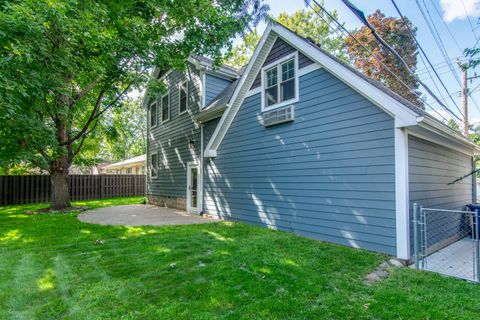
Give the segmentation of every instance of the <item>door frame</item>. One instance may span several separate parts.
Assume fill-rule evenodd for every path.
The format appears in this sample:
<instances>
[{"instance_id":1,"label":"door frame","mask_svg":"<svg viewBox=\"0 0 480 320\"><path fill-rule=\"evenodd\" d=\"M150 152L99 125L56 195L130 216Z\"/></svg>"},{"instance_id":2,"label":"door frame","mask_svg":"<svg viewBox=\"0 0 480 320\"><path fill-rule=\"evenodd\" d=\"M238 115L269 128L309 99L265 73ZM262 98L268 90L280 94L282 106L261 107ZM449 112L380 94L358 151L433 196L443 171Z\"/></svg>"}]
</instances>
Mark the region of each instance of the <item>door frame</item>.
<instances>
[{"instance_id":1,"label":"door frame","mask_svg":"<svg viewBox=\"0 0 480 320\"><path fill-rule=\"evenodd\" d=\"M200 187L201 189L200 178L200 167L198 163L196 162L187 162L187 169L186 198L186 206L187 212L197 214L199 214L201 211L199 207L200 206L200 202L199 197L201 196ZM191 202L191 168L196 168L197 170L197 200L196 207L192 207L190 206Z\"/></svg>"}]
</instances>

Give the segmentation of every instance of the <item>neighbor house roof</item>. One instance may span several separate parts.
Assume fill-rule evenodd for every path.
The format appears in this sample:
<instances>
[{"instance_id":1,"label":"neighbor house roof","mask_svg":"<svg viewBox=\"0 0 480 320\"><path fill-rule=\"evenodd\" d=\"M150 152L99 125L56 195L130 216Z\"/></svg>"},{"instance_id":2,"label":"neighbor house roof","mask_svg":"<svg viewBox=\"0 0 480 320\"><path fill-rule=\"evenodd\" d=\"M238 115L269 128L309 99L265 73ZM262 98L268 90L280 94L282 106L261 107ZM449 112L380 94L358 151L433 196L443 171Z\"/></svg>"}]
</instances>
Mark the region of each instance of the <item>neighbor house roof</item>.
<instances>
[{"instance_id":1,"label":"neighbor house roof","mask_svg":"<svg viewBox=\"0 0 480 320\"><path fill-rule=\"evenodd\" d=\"M240 107L253 82L275 41L279 37L297 49L372 102L396 119L395 124L396 128L406 127L421 126L426 130L445 136L446 138L469 148L479 150L477 145L433 117L423 110L384 86L380 83L371 79L324 50L317 44L310 40L300 36L277 22L271 20L243 74L239 79L234 91L229 97L225 111L205 150L205 156L210 157L216 156L216 151Z\"/></svg>"},{"instance_id":2,"label":"neighbor house roof","mask_svg":"<svg viewBox=\"0 0 480 320\"><path fill-rule=\"evenodd\" d=\"M133 165L138 164L145 164L146 160L146 154L135 157L111 164L104 167L106 169L110 169L121 168L121 167Z\"/></svg>"}]
</instances>

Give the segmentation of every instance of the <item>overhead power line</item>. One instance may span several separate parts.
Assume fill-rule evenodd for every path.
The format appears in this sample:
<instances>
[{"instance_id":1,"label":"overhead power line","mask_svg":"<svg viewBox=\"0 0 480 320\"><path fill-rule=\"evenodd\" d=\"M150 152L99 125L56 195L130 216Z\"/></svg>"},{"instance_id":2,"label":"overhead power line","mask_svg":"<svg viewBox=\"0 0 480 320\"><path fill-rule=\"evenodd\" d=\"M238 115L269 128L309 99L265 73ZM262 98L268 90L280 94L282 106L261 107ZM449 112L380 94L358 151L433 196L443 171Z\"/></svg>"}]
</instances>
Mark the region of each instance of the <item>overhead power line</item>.
<instances>
[{"instance_id":1,"label":"overhead power line","mask_svg":"<svg viewBox=\"0 0 480 320\"><path fill-rule=\"evenodd\" d=\"M433 0L430 0L431 3L434 8L435 12L436 10L437 15L442 22L446 29L453 41L456 45L460 52L463 54L463 50L454 36L450 29L448 25L443 18L439 10L435 4Z\"/></svg>"},{"instance_id":2,"label":"overhead power line","mask_svg":"<svg viewBox=\"0 0 480 320\"><path fill-rule=\"evenodd\" d=\"M430 20L438 39L440 45L443 50L444 59L445 59L452 73L452 74L457 81L460 87L461 85L461 81L459 76L456 71L456 69L453 65L450 58L443 41L442 38L439 33L433 18L432 17L425 1L426 0L422 0L422 1L424 5L428 16Z\"/></svg>"},{"instance_id":3,"label":"overhead power line","mask_svg":"<svg viewBox=\"0 0 480 320\"><path fill-rule=\"evenodd\" d=\"M389 51L398 59L410 75L411 76L418 81L419 84L449 113L460 121L462 120L439 99L433 92L410 68L403 58L387 43L383 39L376 31L376 30L368 21L365 16L363 12L356 7L348 0L341 0L359 19L363 24L369 28L373 36ZM459 111L461 110L456 104L452 97L450 96L452 101Z\"/></svg>"},{"instance_id":4,"label":"overhead power line","mask_svg":"<svg viewBox=\"0 0 480 320\"><path fill-rule=\"evenodd\" d=\"M432 64L430 60L426 54L423 48L417 39L406 19L400 10L395 1L396 0L391 0L392 3L396 10L400 16L404 24L420 50L421 54L423 54L423 55L442 86L460 113L461 115L462 113L460 109L455 102L453 98L450 94L446 86L440 77L437 71ZM432 82L434 82L433 78L431 78Z\"/></svg>"},{"instance_id":5,"label":"overhead power line","mask_svg":"<svg viewBox=\"0 0 480 320\"><path fill-rule=\"evenodd\" d=\"M333 23L334 21L338 28L333 28L328 20L324 18L322 14L315 10L313 6L311 6L310 1L306 1L306 4L311 8L313 12L317 14L327 25L329 27L337 33L342 31L343 35L342 36L349 36L355 41L371 56L388 72L393 76L404 86L409 90L420 98L422 97L414 90L410 87L397 75L391 70L377 57L362 43L348 30L333 16L321 5L315 0L312 0L329 18ZM439 117L448 122L449 120L436 109L432 107L429 103L425 101L426 106L430 107ZM451 113L447 111L449 114Z\"/></svg>"},{"instance_id":6,"label":"overhead power line","mask_svg":"<svg viewBox=\"0 0 480 320\"><path fill-rule=\"evenodd\" d=\"M471 30L474 36L476 41L478 41L475 43L478 43L479 39L476 34L475 31L475 29L473 25L469 14L467 9L466 8L464 1L465 0L461 0L462 5L468 20L469 24L471 28Z\"/></svg>"}]
</instances>

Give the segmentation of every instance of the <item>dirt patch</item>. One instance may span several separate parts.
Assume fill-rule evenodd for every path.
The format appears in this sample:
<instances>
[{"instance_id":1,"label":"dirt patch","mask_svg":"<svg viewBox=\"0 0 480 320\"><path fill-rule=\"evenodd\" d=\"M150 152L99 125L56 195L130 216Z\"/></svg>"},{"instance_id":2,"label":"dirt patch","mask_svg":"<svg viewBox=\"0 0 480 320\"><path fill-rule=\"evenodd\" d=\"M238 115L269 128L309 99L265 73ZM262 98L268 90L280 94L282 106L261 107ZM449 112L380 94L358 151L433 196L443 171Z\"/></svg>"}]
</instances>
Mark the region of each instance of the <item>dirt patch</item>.
<instances>
[{"instance_id":1,"label":"dirt patch","mask_svg":"<svg viewBox=\"0 0 480 320\"><path fill-rule=\"evenodd\" d=\"M45 208L34 210L30 210L25 212L25 214L29 215L46 214L61 214L74 213L81 212L85 211L89 209L88 207L72 207L62 210L53 210L50 208Z\"/></svg>"}]
</instances>

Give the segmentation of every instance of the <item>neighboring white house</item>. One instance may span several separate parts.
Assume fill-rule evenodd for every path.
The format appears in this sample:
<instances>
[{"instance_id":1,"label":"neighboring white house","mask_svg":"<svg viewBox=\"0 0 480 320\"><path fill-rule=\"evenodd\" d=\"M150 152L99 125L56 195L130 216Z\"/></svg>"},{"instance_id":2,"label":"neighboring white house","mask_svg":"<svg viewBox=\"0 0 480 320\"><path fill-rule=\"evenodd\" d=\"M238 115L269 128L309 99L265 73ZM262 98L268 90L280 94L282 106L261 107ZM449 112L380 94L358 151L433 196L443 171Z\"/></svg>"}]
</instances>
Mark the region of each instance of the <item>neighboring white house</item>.
<instances>
[{"instance_id":1,"label":"neighboring white house","mask_svg":"<svg viewBox=\"0 0 480 320\"><path fill-rule=\"evenodd\" d=\"M109 165L103 168L102 173L111 174L145 174L146 160L146 154L139 156L122 161L115 163Z\"/></svg>"}]
</instances>

